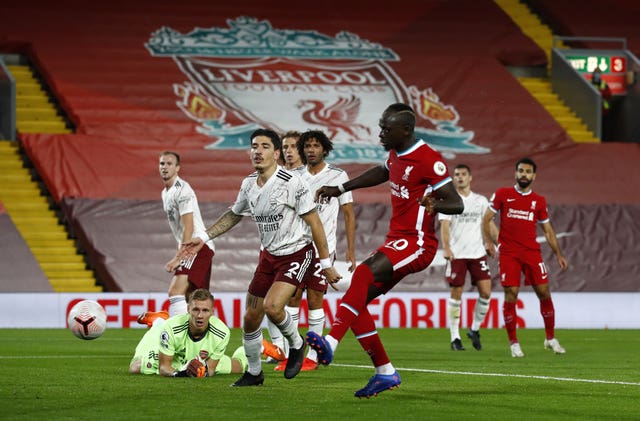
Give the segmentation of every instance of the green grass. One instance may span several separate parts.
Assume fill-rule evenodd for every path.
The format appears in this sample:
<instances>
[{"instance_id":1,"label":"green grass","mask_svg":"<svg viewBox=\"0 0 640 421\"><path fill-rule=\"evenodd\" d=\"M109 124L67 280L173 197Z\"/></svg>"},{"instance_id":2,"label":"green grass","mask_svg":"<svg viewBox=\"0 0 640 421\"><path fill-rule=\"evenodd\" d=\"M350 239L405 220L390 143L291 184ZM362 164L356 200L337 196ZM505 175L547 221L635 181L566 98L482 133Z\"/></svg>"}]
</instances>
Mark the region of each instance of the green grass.
<instances>
[{"instance_id":1,"label":"green grass","mask_svg":"<svg viewBox=\"0 0 640 421\"><path fill-rule=\"evenodd\" d=\"M404 329L381 329L380 333L392 361L402 376L402 387L367 400L353 398L353 392L364 385L373 372L369 360L350 333L339 346L333 365L312 372L302 372L295 379L287 380L270 365L263 364L266 377L264 387L238 388L228 387L239 375L221 376L204 379L179 379L128 374L128 365L134 349L144 331L132 329L111 329L95 341L80 341L65 329L2 329L0 333L0 419L120 419L125 420L172 419L337 420L385 419L484 420L542 419L565 420L640 420L640 332L636 330L561 330L556 333L568 354L556 355L542 349L543 331L523 329L518 332L526 358L511 359L505 332L501 330L482 331L484 349L479 353L463 338L467 351L450 352L448 330ZM241 333L234 329L229 354L240 344Z\"/></svg>"}]
</instances>

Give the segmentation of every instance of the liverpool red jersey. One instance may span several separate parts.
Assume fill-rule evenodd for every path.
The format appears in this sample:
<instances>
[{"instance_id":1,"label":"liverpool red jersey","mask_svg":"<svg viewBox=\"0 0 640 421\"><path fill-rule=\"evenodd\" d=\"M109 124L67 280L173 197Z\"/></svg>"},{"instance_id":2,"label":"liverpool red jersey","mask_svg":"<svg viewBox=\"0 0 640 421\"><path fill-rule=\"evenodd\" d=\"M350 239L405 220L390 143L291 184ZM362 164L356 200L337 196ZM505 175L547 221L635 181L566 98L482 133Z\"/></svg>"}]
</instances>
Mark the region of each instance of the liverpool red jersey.
<instances>
[{"instance_id":1,"label":"liverpool red jersey","mask_svg":"<svg viewBox=\"0 0 640 421\"><path fill-rule=\"evenodd\" d=\"M537 224L549 221L546 199L542 196L532 191L523 194L515 187L498 189L491 199L489 206L493 211L500 214L500 228L498 241L500 253L513 254L533 250L540 250L540 246L536 239L536 230Z\"/></svg>"},{"instance_id":2,"label":"liverpool red jersey","mask_svg":"<svg viewBox=\"0 0 640 421\"><path fill-rule=\"evenodd\" d=\"M400 153L391 150L385 165L389 172L389 176L392 210L388 238L407 237L415 236L418 245L422 247L425 241L437 244L437 239L434 232L433 216L428 214L423 206L419 205L418 200L426 194L436 190L451 181L448 171L441 154L434 150L420 139L411 148Z\"/></svg>"}]
</instances>

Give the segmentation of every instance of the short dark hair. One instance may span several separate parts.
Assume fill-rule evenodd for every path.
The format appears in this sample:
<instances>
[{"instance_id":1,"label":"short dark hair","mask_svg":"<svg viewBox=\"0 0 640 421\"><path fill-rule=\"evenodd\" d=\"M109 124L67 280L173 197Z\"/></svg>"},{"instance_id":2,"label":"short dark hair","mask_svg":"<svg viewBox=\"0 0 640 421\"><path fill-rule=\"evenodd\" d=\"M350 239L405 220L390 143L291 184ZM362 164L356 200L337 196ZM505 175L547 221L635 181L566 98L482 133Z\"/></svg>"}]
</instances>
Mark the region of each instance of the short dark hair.
<instances>
[{"instance_id":1,"label":"short dark hair","mask_svg":"<svg viewBox=\"0 0 640 421\"><path fill-rule=\"evenodd\" d=\"M307 140L315 139L320 142L323 148L325 157L332 151L334 147L332 142L324 132L319 130L310 130L301 134L299 139L297 143L297 148L300 155L302 159L306 162L306 157L304 157L304 145Z\"/></svg>"},{"instance_id":2,"label":"short dark hair","mask_svg":"<svg viewBox=\"0 0 640 421\"><path fill-rule=\"evenodd\" d=\"M537 166L536 164L531 158L525 157L523 158L522 158L516 163L515 168L517 170L519 165L522 164L527 164L532 166L533 167L533 171L535 174L537 170Z\"/></svg>"},{"instance_id":3,"label":"short dark hair","mask_svg":"<svg viewBox=\"0 0 640 421\"><path fill-rule=\"evenodd\" d=\"M457 165L456 165L454 169L466 169L469 174L471 174L471 170L470 168L467 164L461 163Z\"/></svg>"},{"instance_id":4,"label":"short dark hair","mask_svg":"<svg viewBox=\"0 0 640 421\"><path fill-rule=\"evenodd\" d=\"M386 111L398 116L398 117L402 123L414 127L416 122L415 112L412 107L406 104L402 103L394 103L387 107Z\"/></svg>"},{"instance_id":5,"label":"short dark hair","mask_svg":"<svg viewBox=\"0 0 640 421\"><path fill-rule=\"evenodd\" d=\"M166 150L161 153L161 156L172 155L176 158L176 165L180 165L180 155L176 152L168 150Z\"/></svg>"},{"instance_id":6,"label":"short dark hair","mask_svg":"<svg viewBox=\"0 0 640 421\"><path fill-rule=\"evenodd\" d=\"M274 146L274 150L281 150L282 146L282 142L280 137L274 130L261 128L256 130L251 134L250 139L252 140L258 136L264 136L270 138Z\"/></svg>"}]
</instances>

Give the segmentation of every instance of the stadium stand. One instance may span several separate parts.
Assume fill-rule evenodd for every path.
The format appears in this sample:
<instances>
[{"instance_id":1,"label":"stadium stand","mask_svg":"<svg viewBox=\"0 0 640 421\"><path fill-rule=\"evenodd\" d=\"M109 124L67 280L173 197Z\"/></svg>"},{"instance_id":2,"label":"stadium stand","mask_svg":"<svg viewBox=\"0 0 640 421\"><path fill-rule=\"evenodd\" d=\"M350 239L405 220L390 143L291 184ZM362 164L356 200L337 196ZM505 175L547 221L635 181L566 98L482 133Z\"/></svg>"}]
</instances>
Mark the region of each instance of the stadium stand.
<instances>
[{"instance_id":1,"label":"stadium stand","mask_svg":"<svg viewBox=\"0 0 640 421\"><path fill-rule=\"evenodd\" d=\"M2 202L0 202L0 254L2 257L0 260L0 271L2 274L2 282L0 282L0 292L49 292L53 291L52 287L47 278L40 268L29 248L22 239L17 229L3 206Z\"/></svg>"},{"instance_id":2,"label":"stadium stand","mask_svg":"<svg viewBox=\"0 0 640 421\"><path fill-rule=\"evenodd\" d=\"M174 246L161 209L157 161L159 152L167 149L179 151L183 159L182 175L195 187L208 223L233 201L242 178L252 171L245 149L211 149L213 138L202 133L203 126L192 106L198 103L213 114L216 107L188 88L202 83L197 73L182 73L193 57L151 55L148 42L164 26L185 35L198 28L227 28L244 16L260 17L256 33L266 28L314 31L334 38L341 30L391 50L398 56L379 65L402 92L429 90L430 111L447 115L449 119L423 119L428 134L442 134L443 122L456 133L467 134L468 150L445 149L450 165L464 160L474 168L474 190L486 195L513 182L513 163L526 154L538 162L540 170L535 189L547 195L567 256L582 268L559 276L554 288L565 290L637 290L640 286L624 282L610 285L625 273L638 273L638 263L625 259L629 254L638 256L638 246L622 233L622 241L610 241L618 217L637 227L639 198L633 183L620 181L637 178L640 149L628 144L577 144L505 67L547 66L547 53L529 39L495 3L489 0L437 1L408 1L392 12L387 5L370 4L365 10L354 3L333 1L309 4L303 12L295 1L287 0L265 8L263 2L254 1L225 5L188 0L179 4L154 1L85 3L75 0L64 5L44 4L34 8L29 0L2 7L6 21L0 29L0 50L29 55L75 127L74 134L20 133L20 143L84 249L100 281L111 291L165 291L169 276L162 269ZM217 243L212 286L217 290L244 290L258 249L254 226L247 220ZM358 222L357 257L363 259L386 229L388 194L386 186L356 192ZM423 276L412 277L403 287L407 290L445 290L440 267L436 266ZM339 165L355 175L372 164L355 161ZM278 129L305 129L284 121L274 123ZM266 104L257 102L250 112L258 116ZM267 107L285 94L265 96ZM386 104L381 102L371 112L375 120ZM628 247L624 253L614 242Z\"/></svg>"},{"instance_id":3,"label":"stadium stand","mask_svg":"<svg viewBox=\"0 0 640 421\"><path fill-rule=\"evenodd\" d=\"M634 0L613 0L598 2L584 2L577 0L529 0L529 4L539 13L545 16L545 20L555 29L557 35L587 37L620 37L626 39L628 47L636 56L640 56L640 29L637 24L640 13L640 3ZM585 40L582 47L589 48L603 48L602 43L592 44Z\"/></svg>"},{"instance_id":4,"label":"stadium stand","mask_svg":"<svg viewBox=\"0 0 640 421\"><path fill-rule=\"evenodd\" d=\"M85 259L78 251L73 241L69 239L66 228L59 223L59 218L51 208L49 201L42 193L42 186L37 183L30 170L26 168L16 142L2 141L0 145L0 161L4 170L0 175L0 195L23 242L18 247L28 246L38 265L38 273L42 270L55 291L61 292L80 291L89 292L102 291L101 287L97 285L92 272L87 269ZM7 65L16 83L16 106L15 113L17 130L22 133L36 132L57 133L71 133L63 119L58 116L57 112L40 83L27 65Z\"/></svg>"}]
</instances>

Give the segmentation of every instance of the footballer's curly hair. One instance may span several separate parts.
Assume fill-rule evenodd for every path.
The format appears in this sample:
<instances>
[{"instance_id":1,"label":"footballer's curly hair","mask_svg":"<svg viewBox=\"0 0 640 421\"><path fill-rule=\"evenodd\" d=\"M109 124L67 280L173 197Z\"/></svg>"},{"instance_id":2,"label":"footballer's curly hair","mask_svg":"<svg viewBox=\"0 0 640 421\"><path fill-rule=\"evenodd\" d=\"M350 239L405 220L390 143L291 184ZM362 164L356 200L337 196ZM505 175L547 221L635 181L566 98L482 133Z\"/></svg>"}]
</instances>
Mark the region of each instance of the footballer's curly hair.
<instances>
[{"instance_id":1,"label":"footballer's curly hair","mask_svg":"<svg viewBox=\"0 0 640 421\"><path fill-rule=\"evenodd\" d=\"M315 130L310 130L301 134L299 139L297 143L297 147L299 154L303 159L306 163L306 159L304 156L304 146L305 142L309 140L314 139L321 143L323 150L323 156L326 157L333 149L333 143L323 131Z\"/></svg>"}]
</instances>

